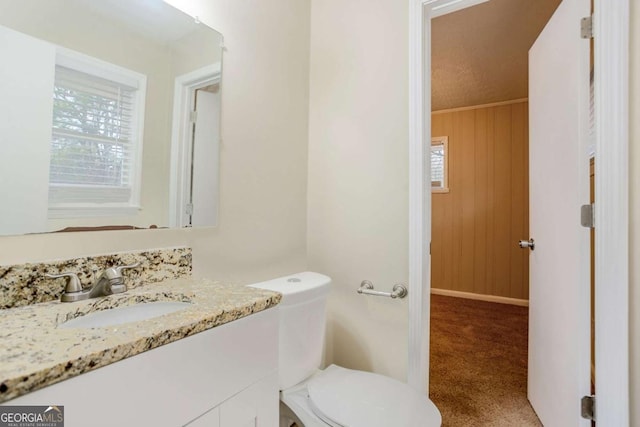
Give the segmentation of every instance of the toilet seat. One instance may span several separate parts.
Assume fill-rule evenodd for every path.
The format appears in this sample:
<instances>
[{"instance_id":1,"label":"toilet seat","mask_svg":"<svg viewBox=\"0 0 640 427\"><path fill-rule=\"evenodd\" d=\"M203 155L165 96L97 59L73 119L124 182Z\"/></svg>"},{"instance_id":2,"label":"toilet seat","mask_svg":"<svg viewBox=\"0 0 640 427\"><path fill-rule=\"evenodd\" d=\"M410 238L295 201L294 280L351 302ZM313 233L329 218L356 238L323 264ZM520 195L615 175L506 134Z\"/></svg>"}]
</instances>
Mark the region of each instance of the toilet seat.
<instances>
[{"instance_id":1,"label":"toilet seat","mask_svg":"<svg viewBox=\"0 0 640 427\"><path fill-rule=\"evenodd\" d=\"M307 406L319 420L311 425L327 425L333 427L409 427L418 426L439 427L441 423L441 416L437 408L429 399L406 384L384 376L367 372L352 370L332 365L312 376L306 383L306 387L300 385L307 397ZM299 390L296 395L301 396Z\"/></svg>"}]
</instances>

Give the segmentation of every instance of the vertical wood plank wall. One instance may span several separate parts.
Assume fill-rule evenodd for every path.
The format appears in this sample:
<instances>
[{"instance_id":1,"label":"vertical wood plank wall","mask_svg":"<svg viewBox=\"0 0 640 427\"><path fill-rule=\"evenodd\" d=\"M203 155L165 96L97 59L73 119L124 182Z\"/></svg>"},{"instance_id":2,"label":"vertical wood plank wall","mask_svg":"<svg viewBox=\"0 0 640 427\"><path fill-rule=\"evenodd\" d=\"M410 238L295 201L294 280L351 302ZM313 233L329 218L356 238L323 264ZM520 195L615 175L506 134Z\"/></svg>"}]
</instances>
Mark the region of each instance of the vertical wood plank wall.
<instances>
[{"instance_id":1,"label":"vertical wood plank wall","mask_svg":"<svg viewBox=\"0 0 640 427\"><path fill-rule=\"evenodd\" d=\"M432 137L449 136L449 193L432 193L432 287L442 289L528 300L528 251L518 247L517 242L528 237L528 102L521 101L516 103L446 112L433 112L432 117Z\"/></svg>"}]
</instances>

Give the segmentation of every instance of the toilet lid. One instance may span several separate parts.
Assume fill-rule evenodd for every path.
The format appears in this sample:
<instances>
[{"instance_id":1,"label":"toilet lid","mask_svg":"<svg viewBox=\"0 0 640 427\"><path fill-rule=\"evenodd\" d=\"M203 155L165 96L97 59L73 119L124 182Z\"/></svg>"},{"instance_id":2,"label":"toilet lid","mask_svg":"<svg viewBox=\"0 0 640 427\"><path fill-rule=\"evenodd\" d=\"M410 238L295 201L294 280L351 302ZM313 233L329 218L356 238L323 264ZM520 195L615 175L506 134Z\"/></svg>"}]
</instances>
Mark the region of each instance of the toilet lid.
<instances>
[{"instance_id":1,"label":"toilet lid","mask_svg":"<svg viewBox=\"0 0 640 427\"><path fill-rule=\"evenodd\" d=\"M352 370L332 365L322 372L314 376L307 385L311 408L317 416L332 426L365 427L397 427L432 426L439 427L441 423L441 416L437 408L429 399L406 384L384 376L367 372Z\"/></svg>"}]
</instances>

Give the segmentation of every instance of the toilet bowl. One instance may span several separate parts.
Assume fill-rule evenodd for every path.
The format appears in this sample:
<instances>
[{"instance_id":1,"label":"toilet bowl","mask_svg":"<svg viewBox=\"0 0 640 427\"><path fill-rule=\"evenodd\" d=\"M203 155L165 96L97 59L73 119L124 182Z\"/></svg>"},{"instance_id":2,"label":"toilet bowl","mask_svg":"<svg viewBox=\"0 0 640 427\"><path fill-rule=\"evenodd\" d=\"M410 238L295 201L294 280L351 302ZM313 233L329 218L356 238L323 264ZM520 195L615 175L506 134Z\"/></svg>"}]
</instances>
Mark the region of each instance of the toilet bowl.
<instances>
[{"instance_id":1,"label":"toilet bowl","mask_svg":"<svg viewBox=\"0 0 640 427\"><path fill-rule=\"evenodd\" d=\"M279 312L279 369L278 376L281 402L280 427L289 427L294 422L300 427L413 427L417 426L436 427L441 426L441 416L436 406L426 397L404 383L381 375L332 365L323 370L319 370L324 339L326 319L326 303L331 278L318 273L304 272L250 285L254 287L279 292L283 295L281 303L276 308Z\"/></svg>"},{"instance_id":2,"label":"toilet bowl","mask_svg":"<svg viewBox=\"0 0 640 427\"><path fill-rule=\"evenodd\" d=\"M435 405L425 396L412 389L408 385L384 376L361 371L347 369L332 364L324 370L319 372L303 383L281 392L281 401L298 417L286 416L280 427L289 427L286 421L287 417L307 427L345 427L360 427L441 426L441 416Z\"/></svg>"}]
</instances>

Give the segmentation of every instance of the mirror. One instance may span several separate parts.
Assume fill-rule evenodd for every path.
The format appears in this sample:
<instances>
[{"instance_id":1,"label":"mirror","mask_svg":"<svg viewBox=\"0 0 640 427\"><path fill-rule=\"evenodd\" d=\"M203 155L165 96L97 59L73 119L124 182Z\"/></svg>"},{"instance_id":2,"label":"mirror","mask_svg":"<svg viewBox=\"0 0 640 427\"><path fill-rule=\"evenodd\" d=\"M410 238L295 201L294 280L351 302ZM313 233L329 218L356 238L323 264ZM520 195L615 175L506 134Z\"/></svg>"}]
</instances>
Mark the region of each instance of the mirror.
<instances>
[{"instance_id":1,"label":"mirror","mask_svg":"<svg viewBox=\"0 0 640 427\"><path fill-rule=\"evenodd\" d=\"M433 193L449 193L448 180L448 138L446 135L441 137L433 137L431 140L430 159L431 165L431 188Z\"/></svg>"},{"instance_id":2,"label":"mirror","mask_svg":"<svg viewBox=\"0 0 640 427\"><path fill-rule=\"evenodd\" d=\"M217 220L221 65L222 35L160 0L0 0L0 49L3 53L0 81L0 185L3 200L0 206L0 236L55 231L69 228L129 225L142 228L204 226L216 225Z\"/></svg>"}]
</instances>

